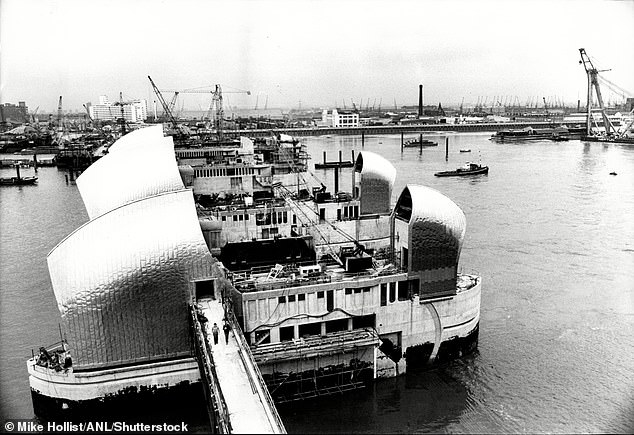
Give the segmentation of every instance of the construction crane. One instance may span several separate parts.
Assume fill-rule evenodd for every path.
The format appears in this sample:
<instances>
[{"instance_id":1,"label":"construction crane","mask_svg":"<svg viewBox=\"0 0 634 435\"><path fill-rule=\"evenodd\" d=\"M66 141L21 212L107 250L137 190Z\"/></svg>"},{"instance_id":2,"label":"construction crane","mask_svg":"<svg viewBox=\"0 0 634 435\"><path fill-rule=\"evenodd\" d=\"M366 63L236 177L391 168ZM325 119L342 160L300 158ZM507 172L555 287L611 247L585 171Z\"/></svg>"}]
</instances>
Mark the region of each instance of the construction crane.
<instances>
[{"instance_id":1,"label":"construction crane","mask_svg":"<svg viewBox=\"0 0 634 435\"><path fill-rule=\"evenodd\" d=\"M92 124L94 124L94 120L90 114L89 108L85 105L87 104L83 104L84 109L86 110L86 115L87 113L88 118Z\"/></svg>"},{"instance_id":2,"label":"construction crane","mask_svg":"<svg viewBox=\"0 0 634 435\"><path fill-rule=\"evenodd\" d=\"M62 96L59 97L57 116L57 125L60 130L62 126L62 116L63 118L62 111Z\"/></svg>"},{"instance_id":3,"label":"construction crane","mask_svg":"<svg viewBox=\"0 0 634 435\"><path fill-rule=\"evenodd\" d=\"M38 121L36 117L37 113L39 109L39 106L37 106L37 107L31 115L31 119L34 124L38 124Z\"/></svg>"},{"instance_id":4,"label":"construction crane","mask_svg":"<svg viewBox=\"0 0 634 435\"><path fill-rule=\"evenodd\" d=\"M187 89L174 92L193 94L211 94L212 98L209 108L209 119L215 108L214 127L217 132L219 139L222 139L224 116L223 99L223 92L220 84L215 84L215 88L213 90L209 89L202 89L205 87ZM237 93L251 95L251 92L247 90L236 90L234 91L226 91L225 93Z\"/></svg>"},{"instance_id":5,"label":"construction crane","mask_svg":"<svg viewBox=\"0 0 634 435\"><path fill-rule=\"evenodd\" d=\"M159 101L165 113L169 120L172 124L175 130L182 134L183 134L176 120L173 115L171 110L168 104L165 100L162 94L149 75L148 74L148 78ZM176 96L173 98L175 103Z\"/></svg>"},{"instance_id":6,"label":"construction crane","mask_svg":"<svg viewBox=\"0 0 634 435\"><path fill-rule=\"evenodd\" d=\"M179 93L178 91L175 91L173 96L172 99L168 105L170 113L174 113L174 108L175 108Z\"/></svg>"},{"instance_id":7,"label":"construction crane","mask_svg":"<svg viewBox=\"0 0 634 435\"><path fill-rule=\"evenodd\" d=\"M616 135L616 130L610 121L606 113L598 80L598 72L608 71L610 70L597 70L592 63L584 48L579 49L581 60L578 62L583 65L586 72L588 81L587 102L587 114L586 133L589 137L591 133L591 124L593 119L592 115L593 93L593 88L595 89L600 111L602 115L606 136Z\"/></svg>"},{"instance_id":8,"label":"construction crane","mask_svg":"<svg viewBox=\"0 0 634 435\"><path fill-rule=\"evenodd\" d=\"M130 105L134 103L134 99L133 101L124 101L122 92L121 91L119 97L120 97L118 102L113 103L113 105L121 107L120 108L120 116L121 117L116 120L121 124L121 132L122 136L126 134L126 126L124 110L124 106L126 105Z\"/></svg>"}]
</instances>

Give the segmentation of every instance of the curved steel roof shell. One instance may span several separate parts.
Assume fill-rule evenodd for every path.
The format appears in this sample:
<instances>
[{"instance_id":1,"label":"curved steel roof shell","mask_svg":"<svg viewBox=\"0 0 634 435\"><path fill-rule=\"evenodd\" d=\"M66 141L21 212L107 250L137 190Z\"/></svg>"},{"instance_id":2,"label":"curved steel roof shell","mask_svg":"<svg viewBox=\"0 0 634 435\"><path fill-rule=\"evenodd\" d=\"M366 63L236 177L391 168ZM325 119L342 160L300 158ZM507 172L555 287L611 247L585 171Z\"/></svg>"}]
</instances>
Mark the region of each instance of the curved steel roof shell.
<instances>
[{"instance_id":1,"label":"curved steel roof shell","mask_svg":"<svg viewBox=\"0 0 634 435\"><path fill-rule=\"evenodd\" d=\"M213 260L202 237L191 190L180 190L139 200L114 209L83 225L65 239L50 252L47 258L53 288L73 352L73 363L76 368L93 368L191 354L188 325L188 308L191 280L212 276L211 267Z\"/></svg>"},{"instance_id":2,"label":"curved steel roof shell","mask_svg":"<svg viewBox=\"0 0 634 435\"><path fill-rule=\"evenodd\" d=\"M115 151L108 154L95 162L77 178L77 185L87 210L88 214L91 219L127 203L150 196L167 192L183 189L184 186L176 163L172 138L156 137L141 133L147 130L156 132L157 128L151 127L130 133L123 137L112 146L110 150L116 145Z\"/></svg>"},{"instance_id":3,"label":"curved steel roof shell","mask_svg":"<svg viewBox=\"0 0 634 435\"><path fill-rule=\"evenodd\" d=\"M407 185L401 194L394 210L395 216L409 223L409 246L411 262L411 271L457 267L466 231L466 217L458 205L449 198L436 190L425 186L415 185Z\"/></svg>"},{"instance_id":4,"label":"curved steel roof shell","mask_svg":"<svg viewBox=\"0 0 634 435\"><path fill-rule=\"evenodd\" d=\"M361 214L381 213L388 213L390 210L392 188L396 178L396 170L392 164L385 158L372 152L363 151L358 154L354 167L354 171L360 173L360 190L359 194L360 198L360 210Z\"/></svg>"}]
</instances>

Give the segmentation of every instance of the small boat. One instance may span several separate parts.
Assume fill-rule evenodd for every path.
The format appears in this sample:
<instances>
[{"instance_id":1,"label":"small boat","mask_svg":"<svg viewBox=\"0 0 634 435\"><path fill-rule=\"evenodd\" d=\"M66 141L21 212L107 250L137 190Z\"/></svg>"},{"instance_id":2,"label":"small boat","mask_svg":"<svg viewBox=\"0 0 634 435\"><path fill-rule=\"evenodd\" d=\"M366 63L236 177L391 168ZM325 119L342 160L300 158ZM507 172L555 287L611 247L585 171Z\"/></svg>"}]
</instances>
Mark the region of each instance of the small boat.
<instances>
[{"instance_id":1,"label":"small boat","mask_svg":"<svg viewBox=\"0 0 634 435\"><path fill-rule=\"evenodd\" d=\"M460 149L460 151L459 149L460 153L466 153L471 152L471 149Z\"/></svg>"},{"instance_id":2,"label":"small boat","mask_svg":"<svg viewBox=\"0 0 634 435\"><path fill-rule=\"evenodd\" d=\"M413 138L406 141L403 144L404 147L417 147L424 146L422 147L429 146L438 146L438 143L430 140L426 139Z\"/></svg>"},{"instance_id":3,"label":"small boat","mask_svg":"<svg viewBox=\"0 0 634 435\"><path fill-rule=\"evenodd\" d=\"M618 174L615 172L610 172L609 176L610 175L616 176Z\"/></svg>"},{"instance_id":4,"label":"small boat","mask_svg":"<svg viewBox=\"0 0 634 435\"><path fill-rule=\"evenodd\" d=\"M435 173L434 175L439 177L454 176L461 176L481 174L488 174L488 166L482 166L476 163L467 162L466 164L460 167L453 171L444 171Z\"/></svg>"},{"instance_id":5,"label":"small boat","mask_svg":"<svg viewBox=\"0 0 634 435\"><path fill-rule=\"evenodd\" d=\"M25 177L4 177L0 178L0 185L6 186L13 185L32 185L36 183L38 178L33 176L29 176Z\"/></svg>"}]
</instances>

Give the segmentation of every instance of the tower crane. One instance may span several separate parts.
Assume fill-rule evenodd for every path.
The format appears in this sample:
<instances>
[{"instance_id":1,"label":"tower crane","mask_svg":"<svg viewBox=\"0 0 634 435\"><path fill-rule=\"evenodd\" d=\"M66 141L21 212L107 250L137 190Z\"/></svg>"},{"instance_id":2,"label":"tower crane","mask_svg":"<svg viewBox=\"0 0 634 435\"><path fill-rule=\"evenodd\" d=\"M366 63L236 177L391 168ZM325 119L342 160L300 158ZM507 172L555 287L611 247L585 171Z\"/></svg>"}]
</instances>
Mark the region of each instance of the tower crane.
<instances>
[{"instance_id":1,"label":"tower crane","mask_svg":"<svg viewBox=\"0 0 634 435\"><path fill-rule=\"evenodd\" d=\"M173 92L192 94L211 94L212 98L209 108L210 116L215 108L214 127L217 132L219 139L222 139L224 116L223 99L223 92L220 84L216 84L214 89L193 88ZM251 92L247 90L236 90L234 91L226 91L225 93L235 93L251 95Z\"/></svg>"},{"instance_id":2,"label":"tower crane","mask_svg":"<svg viewBox=\"0 0 634 435\"><path fill-rule=\"evenodd\" d=\"M599 110L602 116L605 129L606 135L610 136L616 134L616 130L610 121L606 113L598 80L598 72L608 71L610 70L597 70L587 54L584 48L579 49L581 60L578 62L583 65L586 72L588 81L587 102L587 118L586 133L589 137L591 133L593 92L593 87L595 89L599 106Z\"/></svg>"}]
</instances>

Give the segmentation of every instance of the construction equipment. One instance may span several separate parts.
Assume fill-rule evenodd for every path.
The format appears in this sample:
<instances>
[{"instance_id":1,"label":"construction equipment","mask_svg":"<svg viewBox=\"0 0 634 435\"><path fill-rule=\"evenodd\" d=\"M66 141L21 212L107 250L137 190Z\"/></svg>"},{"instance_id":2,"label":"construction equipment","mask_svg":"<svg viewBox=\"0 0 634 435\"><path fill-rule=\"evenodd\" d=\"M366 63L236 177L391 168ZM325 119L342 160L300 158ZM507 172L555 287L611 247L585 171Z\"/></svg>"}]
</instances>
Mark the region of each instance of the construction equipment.
<instances>
[{"instance_id":1,"label":"construction equipment","mask_svg":"<svg viewBox=\"0 0 634 435\"><path fill-rule=\"evenodd\" d=\"M62 121L63 117L62 110L62 96L59 97L57 116L57 125L58 129L62 130Z\"/></svg>"},{"instance_id":2,"label":"construction equipment","mask_svg":"<svg viewBox=\"0 0 634 435\"><path fill-rule=\"evenodd\" d=\"M168 104L165 100L162 94L149 75L148 74L148 78L159 101L164 110L165 114L169 120L172 124L174 129L181 134L185 134L181 129L173 115L171 110ZM175 103L176 98L176 94L173 99Z\"/></svg>"},{"instance_id":3,"label":"construction equipment","mask_svg":"<svg viewBox=\"0 0 634 435\"><path fill-rule=\"evenodd\" d=\"M587 103L587 112L586 135L591 136L591 124L593 119L592 115L593 93L593 88L595 89L599 108L593 110L600 111L602 116L606 135L611 136L616 135L616 130L610 121L605 110L605 109L598 80L598 72L610 71L608 70L597 70L583 48L579 49L581 59L578 63L583 64L588 80Z\"/></svg>"},{"instance_id":4,"label":"construction equipment","mask_svg":"<svg viewBox=\"0 0 634 435\"><path fill-rule=\"evenodd\" d=\"M191 94L198 94L202 93L207 94L211 94L212 98L209 107L207 117L213 120L213 124L219 139L222 139L224 117L223 98L223 92L220 84L215 84L214 90L208 89L202 89L206 87L184 89L186 90L175 91L175 92ZM247 90L236 90L234 91L227 91L224 93L237 93L251 95L251 92Z\"/></svg>"}]
</instances>

